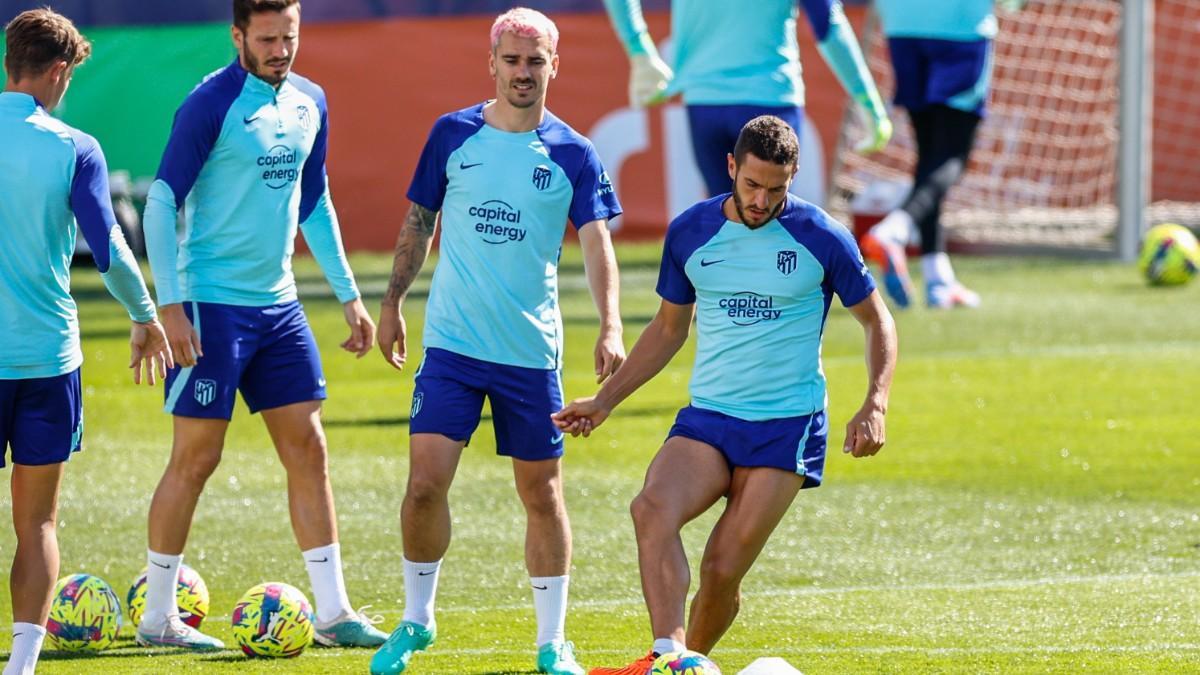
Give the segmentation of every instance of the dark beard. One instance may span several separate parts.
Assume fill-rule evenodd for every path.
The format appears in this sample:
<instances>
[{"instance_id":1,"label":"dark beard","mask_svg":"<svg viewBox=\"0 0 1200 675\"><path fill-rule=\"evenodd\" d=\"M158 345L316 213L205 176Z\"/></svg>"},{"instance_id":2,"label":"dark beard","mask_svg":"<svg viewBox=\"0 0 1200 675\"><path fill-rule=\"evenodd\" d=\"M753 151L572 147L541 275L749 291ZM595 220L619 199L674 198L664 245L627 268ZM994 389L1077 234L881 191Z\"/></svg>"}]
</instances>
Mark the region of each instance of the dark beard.
<instances>
[{"instance_id":1,"label":"dark beard","mask_svg":"<svg viewBox=\"0 0 1200 675\"><path fill-rule=\"evenodd\" d=\"M736 188L736 179L733 187L732 196L736 211L743 225L751 229L756 229L764 225L777 217L786 202L786 197L775 207L767 218L761 223L757 225L750 225L747 220L742 207L742 202Z\"/></svg>"},{"instance_id":2,"label":"dark beard","mask_svg":"<svg viewBox=\"0 0 1200 675\"><path fill-rule=\"evenodd\" d=\"M276 78L273 73L268 75L261 72L262 63L258 61L248 49L245 49L243 55L245 62L245 69L251 74L273 86L277 86L286 78L287 72L290 72L291 61L289 61L287 70L282 77Z\"/></svg>"}]
</instances>

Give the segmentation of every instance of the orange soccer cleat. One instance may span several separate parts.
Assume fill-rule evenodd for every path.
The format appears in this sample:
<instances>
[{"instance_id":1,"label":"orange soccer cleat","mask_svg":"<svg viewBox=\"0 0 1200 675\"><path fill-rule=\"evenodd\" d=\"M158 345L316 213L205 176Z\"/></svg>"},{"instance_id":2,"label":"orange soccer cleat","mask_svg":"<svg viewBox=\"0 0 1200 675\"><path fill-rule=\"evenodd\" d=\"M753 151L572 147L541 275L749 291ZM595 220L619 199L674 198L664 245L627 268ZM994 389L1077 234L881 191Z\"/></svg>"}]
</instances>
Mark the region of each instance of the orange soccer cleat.
<instances>
[{"instance_id":1,"label":"orange soccer cleat","mask_svg":"<svg viewBox=\"0 0 1200 675\"><path fill-rule=\"evenodd\" d=\"M645 656L626 666L614 668L594 668L589 671L589 675L648 675L652 669L656 656L651 650Z\"/></svg>"}]
</instances>

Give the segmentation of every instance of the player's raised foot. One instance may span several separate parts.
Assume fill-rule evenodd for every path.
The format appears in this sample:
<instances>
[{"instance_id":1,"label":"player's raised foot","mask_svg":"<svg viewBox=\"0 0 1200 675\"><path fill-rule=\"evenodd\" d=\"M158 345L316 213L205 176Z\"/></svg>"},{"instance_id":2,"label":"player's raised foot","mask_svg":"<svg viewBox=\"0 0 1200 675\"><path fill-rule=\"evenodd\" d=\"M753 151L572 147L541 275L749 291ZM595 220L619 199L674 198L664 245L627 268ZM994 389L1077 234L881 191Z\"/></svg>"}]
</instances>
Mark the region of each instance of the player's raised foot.
<instances>
[{"instance_id":1,"label":"player's raised foot","mask_svg":"<svg viewBox=\"0 0 1200 675\"><path fill-rule=\"evenodd\" d=\"M911 304L914 293L910 276L908 272L906 254L902 246L884 238L867 233L862 237L862 250L866 257L879 265L882 271L885 291L898 308L907 308Z\"/></svg>"},{"instance_id":2,"label":"player's raised foot","mask_svg":"<svg viewBox=\"0 0 1200 675\"><path fill-rule=\"evenodd\" d=\"M387 640L388 635L373 626L381 621L383 617L368 617L362 609L357 612L346 612L327 623L315 622L314 641L320 645L330 647L378 647Z\"/></svg>"},{"instance_id":3,"label":"player's raised foot","mask_svg":"<svg viewBox=\"0 0 1200 675\"><path fill-rule=\"evenodd\" d=\"M585 671L578 663L574 655L574 644L568 641L554 640L543 645L538 649L537 662L537 669L539 673L546 673L552 675L584 675Z\"/></svg>"},{"instance_id":4,"label":"player's raised foot","mask_svg":"<svg viewBox=\"0 0 1200 675\"><path fill-rule=\"evenodd\" d=\"M204 634L192 627L185 624L178 615L174 615L158 624L148 624L144 617L136 630L136 643L142 646L155 647L170 647L196 651L211 651L224 649L225 645L221 640Z\"/></svg>"},{"instance_id":5,"label":"player's raised foot","mask_svg":"<svg viewBox=\"0 0 1200 675\"><path fill-rule=\"evenodd\" d=\"M927 304L932 309L950 309L958 307L975 308L980 306L981 300L979 295L957 282L950 282L930 281L926 287Z\"/></svg>"},{"instance_id":6,"label":"player's raised foot","mask_svg":"<svg viewBox=\"0 0 1200 675\"><path fill-rule=\"evenodd\" d=\"M371 675L393 675L404 672L413 655L428 648L436 640L436 625L432 623L427 627L410 621L403 621L391 634L372 658L370 668Z\"/></svg>"},{"instance_id":7,"label":"player's raised foot","mask_svg":"<svg viewBox=\"0 0 1200 675\"><path fill-rule=\"evenodd\" d=\"M594 668L588 671L588 675L648 675L652 669L656 656L652 650L643 657L626 666L613 668Z\"/></svg>"}]
</instances>

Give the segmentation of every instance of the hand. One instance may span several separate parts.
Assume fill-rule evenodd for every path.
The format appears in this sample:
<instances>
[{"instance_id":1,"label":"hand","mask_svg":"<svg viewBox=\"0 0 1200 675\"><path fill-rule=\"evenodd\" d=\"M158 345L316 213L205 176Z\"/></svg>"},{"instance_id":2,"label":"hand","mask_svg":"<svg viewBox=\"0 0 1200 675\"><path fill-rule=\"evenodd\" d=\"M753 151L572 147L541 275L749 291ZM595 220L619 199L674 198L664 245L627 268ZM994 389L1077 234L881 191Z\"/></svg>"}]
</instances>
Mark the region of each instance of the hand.
<instances>
[{"instance_id":1,"label":"hand","mask_svg":"<svg viewBox=\"0 0 1200 675\"><path fill-rule=\"evenodd\" d=\"M406 360L406 325L398 304L385 301L381 310L378 334L378 345L385 360L393 367L398 370L402 370Z\"/></svg>"},{"instance_id":2,"label":"hand","mask_svg":"<svg viewBox=\"0 0 1200 675\"><path fill-rule=\"evenodd\" d=\"M184 367L192 367L203 354L199 335L194 329L181 304L171 304L160 307L162 323L171 353L174 357L176 363Z\"/></svg>"},{"instance_id":3,"label":"hand","mask_svg":"<svg viewBox=\"0 0 1200 675\"><path fill-rule=\"evenodd\" d=\"M610 331L604 331L598 339L594 352L595 372L597 376L597 383L602 383L618 369L627 357L622 340L620 329Z\"/></svg>"},{"instance_id":4,"label":"hand","mask_svg":"<svg viewBox=\"0 0 1200 675\"><path fill-rule=\"evenodd\" d=\"M638 108L655 105L666 100L667 96L666 92L670 81L673 77L673 72L661 58L655 49L647 53L631 56L631 70L629 84L629 92L631 107Z\"/></svg>"},{"instance_id":5,"label":"hand","mask_svg":"<svg viewBox=\"0 0 1200 675\"><path fill-rule=\"evenodd\" d=\"M359 297L351 301L344 303L344 317L350 329L350 336L340 346L348 352L355 353L357 357L361 358L370 351L371 347L375 340L376 327Z\"/></svg>"},{"instance_id":6,"label":"hand","mask_svg":"<svg viewBox=\"0 0 1200 675\"><path fill-rule=\"evenodd\" d=\"M875 455L885 443L885 413L883 409L875 405L867 403L863 406L847 424L847 434L843 446L843 452L850 454L856 458Z\"/></svg>"},{"instance_id":7,"label":"hand","mask_svg":"<svg viewBox=\"0 0 1200 675\"><path fill-rule=\"evenodd\" d=\"M857 108L862 126L867 129L867 134L854 147L855 152L861 154L871 154L883 150L891 139L894 129L892 122L885 112L872 110L872 106L866 103L861 102Z\"/></svg>"},{"instance_id":8,"label":"hand","mask_svg":"<svg viewBox=\"0 0 1200 675\"><path fill-rule=\"evenodd\" d=\"M610 408L603 404L594 396L574 400L561 410L551 415L552 420L557 428L576 437L581 434L586 437L608 417L611 412Z\"/></svg>"},{"instance_id":9,"label":"hand","mask_svg":"<svg viewBox=\"0 0 1200 675\"><path fill-rule=\"evenodd\" d=\"M167 370L174 368L174 360L165 330L156 318L146 323L134 322L131 329L131 360L130 367L133 371L133 380L135 384L141 384L143 373L148 385L153 386L156 382L156 371L159 378L165 379Z\"/></svg>"}]
</instances>

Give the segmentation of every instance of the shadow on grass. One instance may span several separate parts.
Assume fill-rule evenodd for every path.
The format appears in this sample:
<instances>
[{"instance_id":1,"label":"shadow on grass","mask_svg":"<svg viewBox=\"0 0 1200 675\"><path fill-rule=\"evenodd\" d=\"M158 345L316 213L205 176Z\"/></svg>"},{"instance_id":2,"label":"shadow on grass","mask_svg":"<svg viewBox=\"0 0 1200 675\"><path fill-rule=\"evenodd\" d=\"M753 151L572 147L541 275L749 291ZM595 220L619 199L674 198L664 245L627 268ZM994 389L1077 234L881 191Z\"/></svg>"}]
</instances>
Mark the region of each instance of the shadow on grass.
<instances>
[{"instance_id":1,"label":"shadow on grass","mask_svg":"<svg viewBox=\"0 0 1200 675\"><path fill-rule=\"evenodd\" d=\"M323 419L322 424L327 428L380 427L403 426L409 425L410 417L406 415L399 416L351 419ZM671 414L677 412L686 402L682 400L677 404L651 406L632 408L621 408L616 414L623 417L645 417ZM480 416L483 422L492 421L492 414L485 413Z\"/></svg>"}]
</instances>

